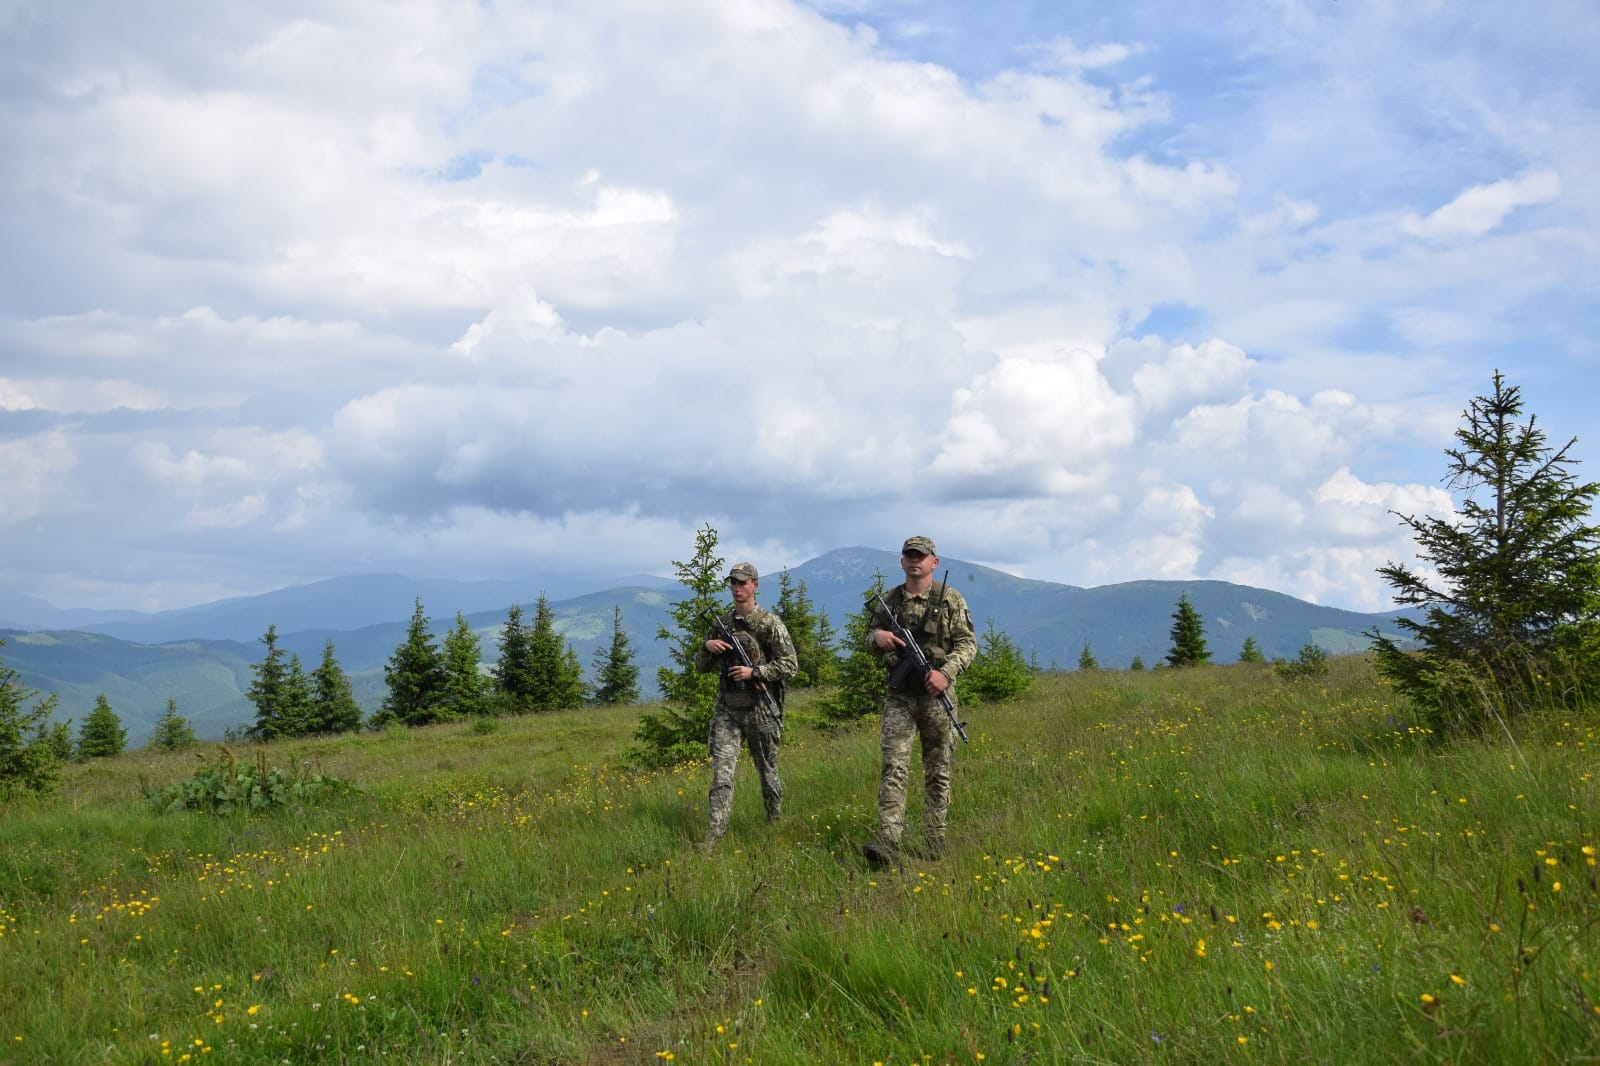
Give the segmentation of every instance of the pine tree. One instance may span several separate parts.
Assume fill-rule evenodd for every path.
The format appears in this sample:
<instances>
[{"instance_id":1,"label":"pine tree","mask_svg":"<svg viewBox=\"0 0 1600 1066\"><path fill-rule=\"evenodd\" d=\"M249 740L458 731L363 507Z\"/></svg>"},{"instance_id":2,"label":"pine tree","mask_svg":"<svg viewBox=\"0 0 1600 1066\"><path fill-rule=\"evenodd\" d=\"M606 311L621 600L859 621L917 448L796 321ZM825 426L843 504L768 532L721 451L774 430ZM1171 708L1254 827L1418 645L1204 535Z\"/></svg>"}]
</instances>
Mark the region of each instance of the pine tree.
<instances>
[{"instance_id":1,"label":"pine tree","mask_svg":"<svg viewBox=\"0 0 1600 1066\"><path fill-rule=\"evenodd\" d=\"M526 697L528 709L538 712L581 706L583 686L581 664L574 669L576 656L555 626L555 617L546 597L541 593L536 605L534 623L527 640L528 686Z\"/></svg>"},{"instance_id":2,"label":"pine tree","mask_svg":"<svg viewBox=\"0 0 1600 1066\"><path fill-rule=\"evenodd\" d=\"M804 579L795 584L785 568L779 575L779 594L774 611L784 622L796 650L799 670L788 683L798 688L819 687L831 684L838 671L836 654L832 646L833 631L825 613L818 610L811 599Z\"/></svg>"},{"instance_id":3,"label":"pine tree","mask_svg":"<svg viewBox=\"0 0 1600 1066\"><path fill-rule=\"evenodd\" d=\"M428 621L419 597L405 639L383 667L388 691L379 712L374 716L373 724L379 726L394 722L409 726L424 725L440 720L448 708L445 701L444 671L440 654L428 629Z\"/></svg>"},{"instance_id":4,"label":"pine tree","mask_svg":"<svg viewBox=\"0 0 1600 1066\"><path fill-rule=\"evenodd\" d=\"M836 685L815 703L825 722L843 723L881 712L887 692L887 674L883 659L868 646L868 633L873 627L872 597L885 594L885 577L881 571L876 571L872 585L863 593L863 609L848 616L845 627L845 653L838 663Z\"/></svg>"},{"instance_id":5,"label":"pine tree","mask_svg":"<svg viewBox=\"0 0 1600 1066\"><path fill-rule=\"evenodd\" d=\"M190 723L177 712L177 700L173 697L168 697L166 713L156 722L148 747L161 751L180 751L194 746L199 742Z\"/></svg>"},{"instance_id":6,"label":"pine tree","mask_svg":"<svg viewBox=\"0 0 1600 1066\"><path fill-rule=\"evenodd\" d=\"M290 735L285 718L287 710L285 689L288 679L288 667L284 650L278 646L275 625L270 625L260 641L268 648L264 661L251 667L254 678L245 695L256 707L256 722L247 732L251 738L264 741Z\"/></svg>"},{"instance_id":7,"label":"pine tree","mask_svg":"<svg viewBox=\"0 0 1600 1066\"><path fill-rule=\"evenodd\" d=\"M531 704L534 685L533 681L529 639L530 635L523 622L523 615L520 604L513 604L510 608L499 638L499 657L491 672L498 702L511 713L527 713L534 709Z\"/></svg>"},{"instance_id":8,"label":"pine tree","mask_svg":"<svg viewBox=\"0 0 1600 1066\"><path fill-rule=\"evenodd\" d=\"M361 710L354 697L351 682L335 656L334 642L330 639L326 641L322 661L312 675L312 709L305 731L312 734L334 734L360 730Z\"/></svg>"},{"instance_id":9,"label":"pine tree","mask_svg":"<svg viewBox=\"0 0 1600 1066\"><path fill-rule=\"evenodd\" d=\"M1135 672L1140 672L1145 670L1145 665L1141 656L1136 654L1130 663L1129 670Z\"/></svg>"},{"instance_id":10,"label":"pine tree","mask_svg":"<svg viewBox=\"0 0 1600 1066\"><path fill-rule=\"evenodd\" d=\"M1199 614L1188 600L1187 595L1182 594L1173 615L1173 623L1170 633L1173 644L1166 657L1166 662L1173 667L1201 665L1210 662L1210 654L1207 649L1202 620Z\"/></svg>"},{"instance_id":11,"label":"pine tree","mask_svg":"<svg viewBox=\"0 0 1600 1066\"><path fill-rule=\"evenodd\" d=\"M445 635L442 657L445 714L451 718L476 717L486 714L489 707L489 690L486 680L480 672L481 646L478 636L458 609L454 627Z\"/></svg>"},{"instance_id":12,"label":"pine tree","mask_svg":"<svg viewBox=\"0 0 1600 1066\"><path fill-rule=\"evenodd\" d=\"M664 766L704 756L719 681L714 671L702 673L696 669L696 655L705 638L700 617L703 611L723 609L718 594L723 586L723 558L715 553L719 534L708 524L697 531L694 554L689 561L673 561L673 568L689 595L673 603L669 611L673 626L658 626L657 639L669 642L668 663L658 668L656 681L665 701L660 712L643 712L634 736L638 744L631 752L633 760L645 766Z\"/></svg>"},{"instance_id":13,"label":"pine tree","mask_svg":"<svg viewBox=\"0 0 1600 1066\"><path fill-rule=\"evenodd\" d=\"M996 702L1020 697L1032 686L1034 678L1025 658L1006 633L995 629L994 621L989 619L984 633L979 635L979 650L970 667L957 678L958 698L965 702Z\"/></svg>"},{"instance_id":14,"label":"pine tree","mask_svg":"<svg viewBox=\"0 0 1600 1066\"><path fill-rule=\"evenodd\" d=\"M556 706L564 709L580 707L589 701L584 678L582 665L576 650L569 644L564 644L564 650Z\"/></svg>"},{"instance_id":15,"label":"pine tree","mask_svg":"<svg viewBox=\"0 0 1600 1066\"><path fill-rule=\"evenodd\" d=\"M1267 662L1265 656L1253 636L1247 636L1239 654L1239 661L1243 663L1254 663L1259 664Z\"/></svg>"},{"instance_id":16,"label":"pine tree","mask_svg":"<svg viewBox=\"0 0 1600 1066\"><path fill-rule=\"evenodd\" d=\"M55 762L60 765L64 765L72 761L75 745L71 731L71 718L64 721L56 721L49 723L48 727L42 734L43 745Z\"/></svg>"},{"instance_id":17,"label":"pine tree","mask_svg":"<svg viewBox=\"0 0 1600 1066\"><path fill-rule=\"evenodd\" d=\"M592 664L595 678L594 702L607 705L636 703L639 698L639 668L635 663L630 639L622 626L622 610L620 605L615 605L612 637L609 644L598 648Z\"/></svg>"},{"instance_id":18,"label":"pine tree","mask_svg":"<svg viewBox=\"0 0 1600 1066\"><path fill-rule=\"evenodd\" d=\"M816 613L815 638L816 657L814 661L812 674L815 687L832 687L837 682L840 666L836 631L826 611L819 609Z\"/></svg>"},{"instance_id":19,"label":"pine tree","mask_svg":"<svg viewBox=\"0 0 1600 1066\"><path fill-rule=\"evenodd\" d=\"M58 783L62 759L51 741L52 726L51 719L58 703L55 694L43 697L23 684L18 673L0 659L0 800L24 792L46 793L52 790ZM0 638L0 649L6 643Z\"/></svg>"},{"instance_id":20,"label":"pine tree","mask_svg":"<svg viewBox=\"0 0 1600 1066\"><path fill-rule=\"evenodd\" d=\"M78 761L113 756L123 751L126 745L127 731L109 704L104 693L98 695L94 707L84 721L76 743L75 756Z\"/></svg>"},{"instance_id":21,"label":"pine tree","mask_svg":"<svg viewBox=\"0 0 1600 1066\"><path fill-rule=\"evenodd\" d=\"M1465 411L1455 447L1447 449L1446 487L1464 494L1458 514L1445 518L1398 515L1440 577L1437 582L1394 562L1377 571L1393 587L1396 603L1423 608L1422 621L1402 617L1394 624L1414 641L1415 650L1404 649L1392 638L1373 632L1379 670L1424 708L1437 732L1482 729L1499 713L1515 713L1539 705L1585 706L1600 679L1600 530L1588 523L1600 483L1578 481L1571 452L1576 440L1554 449L1530 413L1524 423L1522 394L1496 370L1492 395L1476 397Z\"/></svg>"},{"instance_id":22,"label":"pine tree","mask_svg":"<svg viewBox=\"0 0 1600 1066\"><path fill-rule=\"evenodd\" d=\"M290 653L282 689L281 718L281 731L279 735L285 737L300 737L311 731L310 725L315 713L313 679L306 673L298 652Z\"/></svg>"},{"instance_id":23,"label":"pine tree","mask_svg":"<svg viewBox=\"0 0 1600 1066\"><path fill-rule=\"evenodd\" d=\"M1100 669L1100 664L1093 654L1088 641L1086 640L1081 651L1077 667L1079 671L1096 671Z\"/></svg>"}]
</instances>

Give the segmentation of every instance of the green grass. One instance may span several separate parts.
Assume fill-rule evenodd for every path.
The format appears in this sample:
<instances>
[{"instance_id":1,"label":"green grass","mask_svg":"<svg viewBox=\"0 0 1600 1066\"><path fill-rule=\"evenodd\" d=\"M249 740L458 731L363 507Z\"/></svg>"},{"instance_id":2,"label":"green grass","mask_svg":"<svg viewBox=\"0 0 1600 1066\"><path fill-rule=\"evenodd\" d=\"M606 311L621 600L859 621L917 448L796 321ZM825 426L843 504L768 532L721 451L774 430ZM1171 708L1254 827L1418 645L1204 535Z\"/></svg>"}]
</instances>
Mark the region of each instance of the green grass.
<instances>
[{"instance_id":1,"label":"green grass","mask_svg":"<svg viewBox=\"0 0 1600 1066\"><path fill-rule=\"evenodd\" d=\"M716 854L700 856L708 767L642 774L622 764L638 709L601 709L505 721L491 734L464 724L268 746L272 765L310 764L364 789L329 805L242 818L151 814L138 797L142 781L163 788L192 774L196 756L138 752L71 768L59 794L0 808L0 1061L61 1063L407 1061L478 1063L1570 1062L1600 1055L1600 893L1596 887L1595 717L1528 718L1492 744L1435 745L1358 657L1333 659L1328 677L1288 684L1264 666L1046 676L1023 702L965 709L973 742L958 752L948 855L875 873L858 856L874 825L878 746L873 722L829 734L811 728L804 695L792 697L782 762L788 817L769 830L749 761L741 763L732 829Z\"/></svg>"}]
</instances>

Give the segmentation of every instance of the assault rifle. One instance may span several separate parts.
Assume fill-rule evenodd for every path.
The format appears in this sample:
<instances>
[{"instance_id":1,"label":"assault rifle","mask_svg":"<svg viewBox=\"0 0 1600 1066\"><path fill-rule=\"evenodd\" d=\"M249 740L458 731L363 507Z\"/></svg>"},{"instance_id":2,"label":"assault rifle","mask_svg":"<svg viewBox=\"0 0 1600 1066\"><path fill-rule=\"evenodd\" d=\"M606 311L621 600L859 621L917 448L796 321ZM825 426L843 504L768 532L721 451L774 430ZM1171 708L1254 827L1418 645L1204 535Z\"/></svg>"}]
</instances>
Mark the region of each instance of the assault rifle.
<instances>
[{"instance_id":1,"label":"assault rifle","mask_svg":"<svg viewBox=\"0 0 1600 1066\"><path fill-rule=\"evenodd\" d=\"M921 686L933 667L928 661L926 655L909 630L899 622L880 594L875 592L873 597L878 609L887 620L889 631L903 642L900 657L890 675L890 688L900 689L908 679ZM963 742L970 743L970 739L955 713L955 703L947 688L939 694L939 701L952 726ZM936 612L942 605L946 585L942 583L939 600L929 608Z\"/></svg>"},{"instance_id":2,"label":"assault rifle","mask_svg":"<svg viewBox=\"0 0 1600 1066\"><path fill-rule=\"evenodd\" d=\"M702 622L709 616L710 620L710 633L730 646L730 650L723 653L721 670L719 674L719 685L738 691L745 691L751 687L755 692L758 715L773 724L781 733L782 725L782 710L772 695L765 683L753 677L750 681L733 681L727 677L727 670L734 665L741 665L754 670L755 666L742 644L724 621L721 611L713 607L707 607L700 612Z\"/></svg>"}]
</instances>

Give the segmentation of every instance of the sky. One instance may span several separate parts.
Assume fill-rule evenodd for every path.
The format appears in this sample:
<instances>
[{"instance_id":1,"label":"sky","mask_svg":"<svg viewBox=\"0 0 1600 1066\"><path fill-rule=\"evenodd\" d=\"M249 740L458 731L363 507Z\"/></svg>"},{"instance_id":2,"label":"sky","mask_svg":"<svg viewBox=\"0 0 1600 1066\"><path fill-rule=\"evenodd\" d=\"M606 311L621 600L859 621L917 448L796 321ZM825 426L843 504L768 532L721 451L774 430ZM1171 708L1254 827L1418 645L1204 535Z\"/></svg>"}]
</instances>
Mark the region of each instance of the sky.
<instances>
[{"instance_id":1,"label":"sky","mask_svg":"<svg viewBox=\"0 0 1600 1066\"><path fill-rule=\"evenodd\" d=\"M322 0L154 0L131 11L113 0L0 0L0 590L70 607L161 610L362 572L462 578L669 573L709 523L724 555L773 572L835 548L933 536L941 554L1068 585L1219 578L1364 612L1393 605L1376 568L1415 556L1398 514L1449 515L1444 454L1467 406L1502 370L1553 441L1592 461L1600 427L1591 380L1600 361L1600 9L1590 0L1217 0L1213 3L989 0Z\"/></svg>"}]
</instances>

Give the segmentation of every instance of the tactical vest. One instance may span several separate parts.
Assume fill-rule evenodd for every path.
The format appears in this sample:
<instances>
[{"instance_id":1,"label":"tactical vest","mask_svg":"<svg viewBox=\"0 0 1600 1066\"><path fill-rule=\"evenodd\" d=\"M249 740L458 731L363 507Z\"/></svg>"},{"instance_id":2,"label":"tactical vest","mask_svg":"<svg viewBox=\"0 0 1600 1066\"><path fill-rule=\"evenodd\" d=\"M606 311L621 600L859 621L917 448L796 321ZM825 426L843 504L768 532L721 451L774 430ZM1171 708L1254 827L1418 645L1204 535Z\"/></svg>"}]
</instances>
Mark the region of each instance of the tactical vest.
<instances>
[{"instance_id":1,"label":"tactical vest","mask_svg":"<svg viewBox=\"0 0 1600 1066\"><path fill-rule=\"evenodd\" d=\"M907 599L903 586L897 586L883 598L893 613L896 621L912 633L930 664L936 669L942 667L948 655L950 643L951 617L955 608L945 595L945 584L937 581L931 584L924 599ZM891 652L887 658L894 659L895 655Z\"/></svg>"},{"instance_id":2,"label":"tactical vest","mask_svg":"<svg viewBox=\"0 0 1600 1066\"><path fill-rule=\"evenodd\" d=\"M733 652L724 653L719 687L724 705L730 708L748 708L756 703L756 691L752 682L730 682L726 676L726 668L739 662L737 656ZM754 667L761 667L768 659L760 642L750 628L747 620L739 617L736 611L730 610L723 617L724 623ZM774 683L768 682L766 686L781 708L783 687L781 682ZM760 617L752 613L752 618Z\"/></svg>"}]
</instances>

